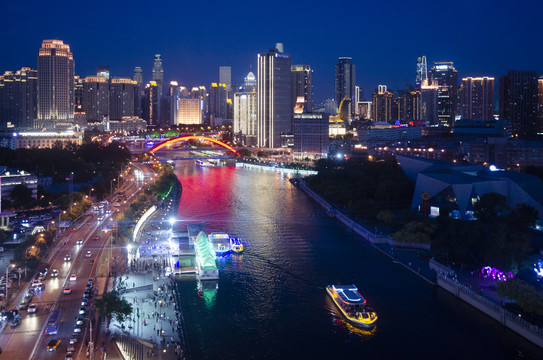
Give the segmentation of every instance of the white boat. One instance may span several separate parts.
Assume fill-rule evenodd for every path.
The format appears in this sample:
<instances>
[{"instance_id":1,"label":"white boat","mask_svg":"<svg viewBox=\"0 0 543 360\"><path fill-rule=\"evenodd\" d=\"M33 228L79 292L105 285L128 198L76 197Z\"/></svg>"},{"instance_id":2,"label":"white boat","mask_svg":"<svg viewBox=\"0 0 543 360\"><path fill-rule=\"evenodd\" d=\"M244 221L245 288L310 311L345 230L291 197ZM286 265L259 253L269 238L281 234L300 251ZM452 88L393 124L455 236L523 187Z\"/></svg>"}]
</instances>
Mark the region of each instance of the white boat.
<instances>
[{"instance_id":1,"label":"white boat","mask_svg":"<svg viewBox=\"0 0 543 360\"><path fill-rule=\"evenodd\" d=\"M213 164L207 160L195 160L195 165L205 167L209 167L213 166Z\"/></svg>"},{"instance_id":2,"label":"white boat","mask_svg":"<svg viewBox=\"0 0 543 360\"><path fill-rule=\"evenodd\" d=\"M231 252L230 236L223 232L214 232L209 235L209 239L216 254L216 255L221 256L225 255Z\"/></svg>"}]
</instances>

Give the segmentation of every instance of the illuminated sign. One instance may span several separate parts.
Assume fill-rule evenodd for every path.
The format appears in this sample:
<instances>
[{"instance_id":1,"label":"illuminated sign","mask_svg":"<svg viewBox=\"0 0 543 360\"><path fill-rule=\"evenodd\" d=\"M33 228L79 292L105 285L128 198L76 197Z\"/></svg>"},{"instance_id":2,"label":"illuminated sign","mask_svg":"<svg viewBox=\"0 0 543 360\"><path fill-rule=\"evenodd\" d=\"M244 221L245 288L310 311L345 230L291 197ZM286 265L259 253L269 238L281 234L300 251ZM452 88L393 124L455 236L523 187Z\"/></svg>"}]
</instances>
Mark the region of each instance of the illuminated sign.
<instances>
[{"instance_id":1,"label":"illuminated sign","mask_svg":"<svg viewBox=\"0 0 543 360\"><path fill-rule=\"evenodd\" d=\"M437 65L435 66L436 70L447 70L449 69L449 65Z\"/></svg>"}]
</instances>

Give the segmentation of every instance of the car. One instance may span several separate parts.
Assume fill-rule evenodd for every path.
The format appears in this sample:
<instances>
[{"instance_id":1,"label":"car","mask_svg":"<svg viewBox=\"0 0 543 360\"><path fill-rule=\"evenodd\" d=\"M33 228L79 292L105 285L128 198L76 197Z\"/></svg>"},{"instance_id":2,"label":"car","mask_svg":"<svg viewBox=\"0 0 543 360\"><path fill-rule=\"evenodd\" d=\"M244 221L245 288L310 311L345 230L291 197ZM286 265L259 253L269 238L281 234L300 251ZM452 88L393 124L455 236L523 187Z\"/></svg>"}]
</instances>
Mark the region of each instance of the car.
<instances>
[{"instance_id":1,"label":"car","mask_svg":"<svg viewBox=\"0 0 543 360\"><path fill-rule=\"evenodd\" d=\"M53 269L51 275L51 277L58 277L58 271L57 269Z\"/></svg>"},{"instance_id":2,"label":"car","mask_svg":"<svg viewBox=\"0 0 543 360\"><path fill-rule=\"evenodd\" d=\"M90 298L91 296L91 292L90 290L86 290L84 293L84 298Z\"/></svg>"},{"instance_id":3,"label":"car","mask_svg":"<svg viewBox=\"0 0 543 360\"><path fill-rule=\"evenodd\" d=\"M10 324L11 327L14 328L18 326L21 322L21 317L22 316L18 315L14 317Z\"/></svg>"},{"instance_id":4,"label":"car","mask_svg":"<svg viewBox=\"0 0 543 360\"><path fill-rule=\"evenodd\" d=\"M70 254L66 254L64 258L64 261L71 261L71 257Z\"/></svg>"},{"instance_id":5,"label":"car","mask_svg":"<svg viewBox=\"0 0 543 360\"><path fill-rule=\"evenodd\" d=\"M91 253L92 254L90 250L86 252L85 257L88 257L86 258L91 257Z\"/></svg>"},{"instance_id":6,"label":"car","mask_svg":"<svg viewBox=\"0 0 543 360\"><path fill-rule=\"evenodd\" d=\"M40 280L33 280L31 284L32 288L36 288L38 287L43 283Z\"/></svg>"},{"instance_id":7,"label":"car","mask_svg":"<svg viewBox=\"0 0 543 360\"><path fill-rule=\"evenodd\" d=\"M88 300L87 298L83 298L81 304L81 306L87 306L88 304Z\"/></svg>"},{"instance_id":8,"label":"car","mask_svg":"<svg viewBox=\"0 0 543 360\"><path fill-rule=\"evenodd\" d=\"M29 305L30 304L26 301L24 301L20 303L19 310L27 310Z\"/></svg>"},{"instance_id":9,"label":"car","mask_svg":"<svg viewBox=\"0 0 543 360\"><path fill-rule=\"evenodd\" d=\"M76 319L76 325L80 325L83 324L85 318L83 316L79 315Z\"/></svg>"},{"instance_id":10,"label":"car","mask_svg":"<svg viewBox=\"0 0 543 360\"><path fill-rule=\"evenodd\" d=\"M115 207L120 207L120 205L118 202L113 205Z\"/></svg>"},{"instance_id":11,"label":"car","mask_svg":"<svg viewBox=\"0 0 543 360\"><path fill-rule=\"evenodd\" d=\"M71 294L72 290L70 287L66 287L65 289L64 287L63 293L64 295L68 295Z\"/></svg>"},{"instance_id":12,"label":"car","mask_svg":"<svg viewBox=\"0 0 543 360\"><path fill-rule=\"evenodd\" d=\"M39 282L40 281L44 280L46 276L44 274L40 274L38 278Z\"/></svg>"},{"instance_id":13,"label":"car","mask_svg":"<svg viewBox=\"0 0 543 360\"><path fill-rule=\"evenodd\" d=\"M43 276L47 275L48 271L48 268L44 267L40 269L39 272L39 273L45 275Z\"/></svg>"},{"instance_id":14,"label":"car","mask_svg":"<svg viewBox=\"0 0 543 360\"><path fill-rule=\"evenodd\" d=\"M46 350L49 351L55 351L58 347L61 341L58 339L53 339L55 340L51 340L48 342Z\"/></svg>"},{"instance_id":15,"label":"car","mask_svg":"<svg viewBox=\"0 0 543 360\"><path fill-rule=\"evenodd\" d=\"M101 216L97 218L97 222L98 220L99 222L103 220L104 218L105 217Z\"/></svg>"},{"instance_id":16,"label":"car","mask_svg":"<svg viewBox=\"0 0 543 360\"><path fill-rule=\"evenodd\" d=\"M80 316L81 315L85 315L87 311L85 306L82 306L79 311Z\"/></svg>"},{"instance_id":17,"label":"car","mask_svg":"<svg viewBox=\"0 0 543 360\"><path fill-rule=\"evenodd\" d=\"M38 309L38 306L35 304L31 304L28 308L28 310L27 310L29 314L32 313L36 313Z\"/></svg>"},{"instance_id":18,"label":"car","mask_svg":"<svg viewBox=\"0 0 543 360\"><path fill-rule=\"evenodd\" d=\"M88 284L92 286L94 282L94 279L93 278L89 278L88 283Z\"/></svg>"},{"instance_id":19,"label":"car","mask_svg":"<svg viewBox=\"0 0 543 360\"><path fill-rule=\"evenodd\" d=\"M82 327L79 325L75 325L74 328L74 333L80 333L82 331Z\"/></svg>"},{"instance_id":20,"label":"car","mask_svg":"<svg viewBox=\"0 0 543 360\"><path fill-rule=\"evenodd\" d=\"M81 240L77 240L76 245L81 246L83 244L83 240L79 239Z\"/></svg>"},{"instance_id":21,"label":"car","mask_svg":"<svg viewBox=\"0 0 543 360\"><path fill-rule=\"evenodd\" d=\"M73 358L73 352L67 352L64 359L67 360L72 360Z\"/></svg>"},{"instance_id":22,"label":"car","mask_svg":"<svg viewBox=\"0 0 543 360\"><path fill-rule=\"evenodd\" d=\"M73 334L70 338L69 343L71 345L73 345L77 343L78 341L78 336L77 334Z\"/></svg>"},{"instance_id":23,"label":"car","mask_svg":"<svg viewBox=\"0 0 543 360\"><path fill-rule=\"evenodd\" d=\"M32 293L30 292L26 294L24 298L24 301L30 302L33 299L34 295L32 291Z\"/></svg>"},{"instance_id":24,"label":"car","mask_svg":"<svg viewBox=\"0 0 543 360\"><path fill-rule=\"evenodd\" d=\"M95 236L94 235L93 240L96 241L100 240L100 236Z\"/></svg>"},{"instance_id":25,"label":"car","mask_svg":"<svg viewBox=\"0 0 543 360\"><path fill-rule=\"evenodd\" d=\"M72 274L69 279L71 281L75 281L77 280L77 276L76 274Z\"/></svg>"},{"instance_id":26,"label":"car","mask_svg":"<svg viewBox=\"0 0 543 360\"><path fill-rule=\"evenodd\" d=\"M91 259L90 262L91 265L94 264L94 259Z\"/></svg>"},{"instance_id":27,"label":"car","mask_svg":"<svg viewBox=\"0 0 543 360\"><path fill-rule=\"evenodd\" d=\"M74 352L75 350L75 348L73 344L69 345L68 344L67 351L68 352Z\"/></svg>"}]
</instances>

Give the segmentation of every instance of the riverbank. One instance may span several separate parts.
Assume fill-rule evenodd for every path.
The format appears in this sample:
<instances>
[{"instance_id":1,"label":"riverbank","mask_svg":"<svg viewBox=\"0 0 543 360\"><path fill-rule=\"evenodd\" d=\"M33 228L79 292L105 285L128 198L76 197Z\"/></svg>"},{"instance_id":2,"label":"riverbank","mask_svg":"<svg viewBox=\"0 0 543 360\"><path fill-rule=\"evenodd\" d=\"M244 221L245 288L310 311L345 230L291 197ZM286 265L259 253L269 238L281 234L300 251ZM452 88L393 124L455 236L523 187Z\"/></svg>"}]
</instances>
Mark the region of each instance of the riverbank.
<instances>
[{"instance_id":1,"label":"riverbank","mask_svg":"<svg viewBox=\"0 0 543 360\"><path fill-rule=\"evenodd\" d=\"M526 339L543 348L543 330L506 310L499 303L478 294L472 289L459 281L456 272L452 269L436 261L432 258L428 260L421 258L421 252L416 257L412 256L417 249L411 250L411 256L408 255L407 249L397 248L387 241L383 241L383 236L373 233L336 209L308 186L304 180L298 178L291 182L314 200L326 210L329 216L337 219L371 244L373 248L390 258L393 262L402 266L432 285L436 285L501 323L503 325ZM410 244L400 244L406 246ZM385 237L390 239L389 235Z\"/></svg>"}]
</instances>

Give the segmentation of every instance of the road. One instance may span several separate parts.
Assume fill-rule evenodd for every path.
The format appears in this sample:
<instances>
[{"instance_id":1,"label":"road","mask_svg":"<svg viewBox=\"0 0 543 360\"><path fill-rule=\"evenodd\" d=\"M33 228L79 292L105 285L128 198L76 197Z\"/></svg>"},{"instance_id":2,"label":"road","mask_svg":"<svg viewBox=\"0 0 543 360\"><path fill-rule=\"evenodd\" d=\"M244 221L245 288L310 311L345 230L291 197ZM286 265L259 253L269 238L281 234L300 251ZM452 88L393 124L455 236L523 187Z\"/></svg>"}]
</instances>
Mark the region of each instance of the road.
<instances>
[{"instance_id":1,"label":"road","mask_svg":"<svg viewBox=\"0 0 543 360\"><path fill-rule=\"evenodd\" d=\"M36 314L29 314L25 311L20 311L23 318L21 323L17 328L12 328L7 324L0 338L0 345L3 350L0 359L64 359L70 338L73 333L75 322L80 310L84 292L89 278L95 278L96 272L101 255L111 239L111 233L102 233L102 225L111 224L117 213L125 210L133 199L138 195L147 181L136 178L132 181L128 181L120 190L125 192L126 201L121 202L119 207L112 207L112 212L99 222L97 214L87 214L85 221L79 228L66 230L68 235L59 239L63 243L53 255L49 265L49 273L44 281L45 289L34 297L31 303L39 306ZM89 338L88 330L89 326L89 316L93 315L93 308L91 299L85 315L87 319L82 326L82 333L78 336L78 340L74 354L74 358L86 359L86 353L85 343ZM51 309L61 309L59 333L55 335L44 335L45 324ZM47 343L52 339L60 339L61 342L56 351L46 352ZM133 166L148 175L151 171L147 167L137 164ZM66 287L70 287L72 291L70 295L64 295L62 290ZM58 269L58 278L51 277L52 269ZM23 291L16 303L18 305L27 291ZM68 278L74 273L78 280L72 281ZM71 261L65 261L65 254L71 255ZM83 240L83 245L77 245L76 240ZM91 257L86 257L87 251L91 251ZM94 236L99 236L99 240L94 240Z\"/></svg>"}]
</instances>

